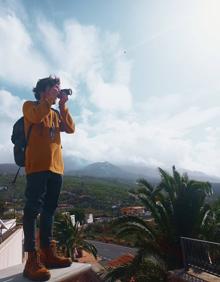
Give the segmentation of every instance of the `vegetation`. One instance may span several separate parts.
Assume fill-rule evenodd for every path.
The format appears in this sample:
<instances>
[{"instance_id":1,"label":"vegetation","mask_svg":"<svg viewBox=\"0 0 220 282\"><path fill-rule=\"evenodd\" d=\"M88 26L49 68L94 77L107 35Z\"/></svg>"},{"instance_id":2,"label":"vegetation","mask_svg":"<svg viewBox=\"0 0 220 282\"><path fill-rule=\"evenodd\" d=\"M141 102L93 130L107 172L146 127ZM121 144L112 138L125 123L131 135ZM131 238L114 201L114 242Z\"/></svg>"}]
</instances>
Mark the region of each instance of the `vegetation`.
<instances>
[{"instance_id":1,"label":"vegetation","mask_svg":"<svg viewBox=\"0 0 220 282\"><path fill-rule=\"evenodd\" d=\"M59 204L64 204L68 205L67 212L72 208L79 211L79 212L83 210L84 213L92 213L96 215L102 215L104 214L109 216L113 213L112 206L116 206L118 207L136 204L136 200L130 195L129 190L133 188L134 184L113 180L104 180L96 178L82 177L64 176L63 188L60 195ZM16 184L11 183L13 179L14 175L0 175L0 186L7 186L8 190L0 191L0 198L4 205L4 211L15 208L18 211L23 209L24 203L24 194L26 182L25 176L18 176Z\"/></svg>"},{"instance_id":2,"label":"vegetation","mask_svg":"<svg viewBox=\"0 0 220 282\"><path fill-rule=\"evenodd\" d=\"M60 248L69 256L76 260L76 250L84 249L96 256L97 252L95 248L84 239L88 238L138 247L137 254L132 262L109 270L105 281L114 281L119 278L123 281L130 281L140 282L144 281L159 282L165 281L166 271L183 266L180 245L180 236L197 238L220 242L220 199L216 200L219 193L219 184L211 184L204 182L190 180L186 174L180 175L173 166L172 175L159 168L161 180L158 184L153 185L144 179L138 180L138 190L133 184L114 180L106 180L87 177L79 177L65 176L63 188L59 203L67 205L63 209L76 216L76 223L73 227L70 216L59 213L55 222L55 237L59 242ZM10 183L14 176L8 175L0 175L0 184L3 186L7 185L9 189L0 191L0 214L5 218L16 210L17 212L23 208L24 202L25 176L19 176L15 186ZM92 213L96 216L118 216L121 207L141 204L152 213L152 219L148 220L133 216L120 217L114 223L114 230L109 222L96 223L87 226L86 230L79 227L79 221L82 225L85 221L85 213ZM212 187L217 193L213 196ZM116 232L118 237L113 238Z\"/></svg>"},{"instance_id":3,"label":"vegetation","mask_svg":"<svg viewBox=\"0 0 220 282\"><path fill-rule=\"evenodd\" d=\"M211 206L212 208L210 212L207 215L204 221L203 228L203 234L199 237L202 239L206 239L206 240L220 243L220 198L219 198L213 202Z\"/></svg>"},{"instance_id":4,"label":"vegetation","mask_svg":"<svg viewBox=\"0 0 220 282\"><path fill-rule=\"evenodd\" d=\"M91 253L96 259L97 253L95 246L85 240L84 231L83 227L79 227L79 222L77 222L73 226L70 215L67 213L65 214L59 214L56 219L55 222L54 227L54 237L58 240L58 244L59 248L63 250L64 254L68 257L71 257L74 261L77 257L77 254L83 250L84 250L89 253Z\"/></svg>"},{"instance_id":5,"label":"vegetation","mask_svg":"<svg viewBox=\"0 0 220 282\"><path fill-rule=\"evenodd\" d=\"M104 180L95 178L87 177L77 177L65 176L64 179L63 191L65 191L61 196L60 201L63 202L74 205L74 207L85 209L91 208L89 209L101 210L106 212L110 215L112 212L112 206L115 205L122 206L133 205L135 202L134 198L128 193L130 189L134 187L134 185L114 180ZM123 199L123 201L120 200Z\"/></svg>"},{"instance_id":6,"label":"vegetation","mask_svg":"<svg viewBox=\"0 0 220 282\"><path fill-rule=\"evenodd\" d=\"M104 276L104 281L109 282L115 282L118 278L122 282L137 282L135 281L142 282L162 282L166 281L166 270L163 264L157 260L153 258L145 258L143 261L142 258L141 250L135 258L132 263L119 266L119 267L111 269L108 271L107 275Z\"/></svg>"},{"instance_id":7,"label":"vegetation","mask_svg":"<svg viewBox=\"0 0 220 282\"><path fill-rule=\"evenodd\" d=\"M206 202L206 198L212 194L211 184L197 181L189 180L186 174L181 176L173 166L173 174L172 176L163 170L159 169L161 178L161 182L155 187L143 179L139 180L139 189L134 193L146 208L151 211L153 221L146 221L138 217L133 216L129 216L118 218L114 224L117 231L117 235L121 238L131 236L135 239L135 244L139 250L133 262L124 268L127 274L129 271L125 269L131 269L129 278L135 277L137 281L142 281L139 278L143 270L142 264L149 261L154 264L161 265L160 270L165 265L167 269L173 269L182 266L182 261L180 243L180 237L183 236L196 238L201 237L206 238L205 225L210 219L210 214L212 214L210 207ZM117 269L113 269L109 274L114 280L116 277ZM125 273L121 270L120 278L123 279ZM138 260L140 267L135 267Z\"/></svg>"},{"instance_id":8,"label":"vegetation","mask_svg":"<svg viewBox=\"0 0 220 282\"><path fill-rule=\"evenodd\" d=\"M81 224L79 225L85 224L85 213L83 209L79 208L73 208L69 210L68 209L68 213L71 215L74 215L75 217L75 222L79 222Z\"/></svg>"},{"instance_id":9,"label":"vegetation","mask_svg":"<svg viewBox=\"0 0 220 282\"><path fill-rule=\"evenodd\" d=\"M3 216L5 209L5 204L3 200L0 200L0 216Z\"/></svg>"}]
</instances>

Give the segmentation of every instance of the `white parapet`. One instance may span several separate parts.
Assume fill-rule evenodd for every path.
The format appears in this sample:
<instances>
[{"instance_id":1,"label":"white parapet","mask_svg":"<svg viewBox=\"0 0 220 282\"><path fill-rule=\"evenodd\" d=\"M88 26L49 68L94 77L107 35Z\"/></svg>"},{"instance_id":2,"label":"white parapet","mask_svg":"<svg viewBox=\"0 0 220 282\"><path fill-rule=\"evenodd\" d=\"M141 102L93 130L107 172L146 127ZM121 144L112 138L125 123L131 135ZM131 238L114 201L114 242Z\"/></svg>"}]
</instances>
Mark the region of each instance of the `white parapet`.
<instances>
[{"instance_id":1,"label":"white parapet","mask_svg":"<svg viewBox=\"0 0 220 282\"><path fill-rule=\"evenodd\" d=\"M51 278L50 278L49 282L69 282L78 281L76 282L85 281L98 281L92 279L93 276L91 270L91 264L79 263L73 263L70 267L55 269L50 270L51 274ZM25 277L24 279L22 274L24 267L22 263L21 265L19 265L2 270L0 270L0 281L3 282L26 282L28 281ZM91 277L90 275L91 272Z\"/></svg>"},{"instance_id":2,"label":"white parapet","mask_svg":"<svg viewBox=\"0 0 220 282\"><path fill-rule=\"evenodd\" d=\"M23 231L21 227L14 232L5 240L0 244L0 270L14 265L21 264L22 262L22 247Z\"/></svg>"}]
</instances>

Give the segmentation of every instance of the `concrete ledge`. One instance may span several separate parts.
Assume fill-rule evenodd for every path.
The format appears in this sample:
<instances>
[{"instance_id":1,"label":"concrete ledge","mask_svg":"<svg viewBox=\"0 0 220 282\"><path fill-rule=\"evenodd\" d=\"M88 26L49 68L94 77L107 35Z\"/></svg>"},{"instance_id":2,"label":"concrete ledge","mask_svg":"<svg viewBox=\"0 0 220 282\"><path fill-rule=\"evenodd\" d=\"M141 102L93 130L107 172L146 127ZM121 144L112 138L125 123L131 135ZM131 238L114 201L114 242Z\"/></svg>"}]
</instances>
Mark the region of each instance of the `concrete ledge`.
<instances>
[{"instance_id":1,"label":"concrete ledge","mask_svg":"<svg viewBox=\"0 0 220 282\"><path fill-rule=\"evenodd\" d=\"M71 267L55 269L50 270L51 274L50 282L75 282L87 282L92 281L90 282L96 281L92 279L93 274L91 270L91 264L79 263L72 263ZM1 270L0 271L0 282L24 282L31 281L23 277L22 273L24 268L24 264L21 264Z\"/></svg>"}]
</instances>

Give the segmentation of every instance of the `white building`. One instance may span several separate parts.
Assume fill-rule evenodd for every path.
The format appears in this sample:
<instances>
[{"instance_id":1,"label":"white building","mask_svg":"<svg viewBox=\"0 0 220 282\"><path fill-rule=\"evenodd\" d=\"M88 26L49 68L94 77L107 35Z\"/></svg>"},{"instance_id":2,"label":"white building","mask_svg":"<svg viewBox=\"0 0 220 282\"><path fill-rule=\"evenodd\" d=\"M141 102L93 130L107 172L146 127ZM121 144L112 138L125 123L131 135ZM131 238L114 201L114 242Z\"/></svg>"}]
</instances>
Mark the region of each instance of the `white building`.
<instances>
[{"instance_id":1,"label":"white building","mask_svg":"<svg viewBox=\"0 0 220 282\"><path fill-rule=\"evenodd\" d=\"M93 223L94 222L93 218L93 214L89 213L91 214L88 214L86 221L88 224Z\"/></svg>"}]
</instances>

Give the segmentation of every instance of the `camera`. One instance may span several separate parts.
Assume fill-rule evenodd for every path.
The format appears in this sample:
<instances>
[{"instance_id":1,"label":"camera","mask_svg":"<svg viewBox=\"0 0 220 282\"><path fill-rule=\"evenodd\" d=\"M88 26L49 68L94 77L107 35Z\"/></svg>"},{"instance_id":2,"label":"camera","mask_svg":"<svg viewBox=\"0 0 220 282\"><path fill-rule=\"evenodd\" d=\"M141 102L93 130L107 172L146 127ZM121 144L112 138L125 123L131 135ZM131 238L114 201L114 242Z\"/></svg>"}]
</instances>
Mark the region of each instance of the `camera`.
<instances>
[{"instance_id":1,"label":"camera","mask_svg":"<svg viewBox=\"0 0 220 282\"><path fill-rule=\"evenodd\" d=\"M72 95L72 89L61 89L57 97L60 99L62 96L66 95L69 96L67 95Z\"/></svg>"}]
</instances>

